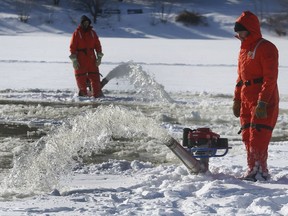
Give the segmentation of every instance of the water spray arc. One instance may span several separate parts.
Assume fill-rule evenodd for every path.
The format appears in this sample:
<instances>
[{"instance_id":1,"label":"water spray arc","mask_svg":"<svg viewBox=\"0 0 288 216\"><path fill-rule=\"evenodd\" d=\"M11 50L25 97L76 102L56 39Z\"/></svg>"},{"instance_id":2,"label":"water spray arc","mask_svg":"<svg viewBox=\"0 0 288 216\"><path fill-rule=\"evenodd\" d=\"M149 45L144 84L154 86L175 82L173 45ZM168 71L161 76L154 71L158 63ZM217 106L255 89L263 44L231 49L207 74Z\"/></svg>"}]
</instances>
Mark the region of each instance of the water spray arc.
<instances>
[{"instance_id":1,"label":"water spray arc","mask_svg":"<svg viewBox=\"0 0 288 216\"><path fill-rule=\"evenodd\" d=\"M103 78L101 82L102 88L107 84L113 79L118 78L128 78L130 83L132 84L137 92L137 93L141 94L145 96L145 98L150 98L154 100L156 99L160 102L164 102L173 103L174 101L166 91L165 91L163 86L158 83L148 75L148 73L144 71L141 65L131 62L126 62L128 63L123 63L119 65L112 70L107 74L105 78Z\"/></svg>"}]
</instances>

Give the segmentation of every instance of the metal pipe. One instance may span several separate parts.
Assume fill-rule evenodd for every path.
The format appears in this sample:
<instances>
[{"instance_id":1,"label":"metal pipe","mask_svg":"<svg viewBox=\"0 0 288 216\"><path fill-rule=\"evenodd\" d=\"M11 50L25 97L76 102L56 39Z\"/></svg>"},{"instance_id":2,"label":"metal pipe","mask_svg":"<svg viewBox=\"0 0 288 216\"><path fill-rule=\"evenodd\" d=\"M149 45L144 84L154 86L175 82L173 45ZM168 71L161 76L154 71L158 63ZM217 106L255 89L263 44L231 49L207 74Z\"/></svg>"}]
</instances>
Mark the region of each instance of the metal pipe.
<instances>
[{"instance_id":1,"label":"metal pipe","mask_svg":"<svg viewBox=\"0 0 288 216\"><path fill-rule=\"evenodd\" d=\"M102 79L101 84L101 90L109 81L106 77Z\"/></svg>"},{"instance_id":2,"label":"metal pipe","mask_svg":"<svg viewBox=\"0 0 288 216\"><path fill-rule=\"evenodd\" d=\"M183 163L189 170L190 172L195 174L207 172L207 167L204 166L200 161L195 158L187 151L173 138L171 138L165 145L170 148L170 149Z\"/></svg>"}]
</instances>

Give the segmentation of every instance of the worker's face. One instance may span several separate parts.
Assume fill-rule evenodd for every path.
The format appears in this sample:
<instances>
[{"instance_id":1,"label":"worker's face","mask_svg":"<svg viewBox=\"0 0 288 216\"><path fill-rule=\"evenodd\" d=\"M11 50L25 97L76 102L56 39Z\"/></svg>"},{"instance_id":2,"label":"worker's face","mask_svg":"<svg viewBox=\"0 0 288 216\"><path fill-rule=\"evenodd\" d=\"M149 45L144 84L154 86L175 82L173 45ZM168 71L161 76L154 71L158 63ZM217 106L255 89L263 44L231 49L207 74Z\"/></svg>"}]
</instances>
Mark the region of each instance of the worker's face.
<instances>
[{"instance_id":1,"label":"worker's face","mask_svg":"<svg viewBox=\"0 0 288 216\"><path fill-rule=\"evenodd\" d=\"M82 22L82 28L85 30L87 30L90 24L88 20L85 20L87 21Z\"/></svg>"},{"instance_id":2,"label":"worker's face","mask_svg":"<svg viewBox=\"0 0 288 216\"><path fill-rule=\"evenodd\" d=\"M247 37L249 34L249 32L247 31L239 31L235 33L237 34L236 37L237 37L242 41L244 41Z\"/></svg>"}]
</instances>

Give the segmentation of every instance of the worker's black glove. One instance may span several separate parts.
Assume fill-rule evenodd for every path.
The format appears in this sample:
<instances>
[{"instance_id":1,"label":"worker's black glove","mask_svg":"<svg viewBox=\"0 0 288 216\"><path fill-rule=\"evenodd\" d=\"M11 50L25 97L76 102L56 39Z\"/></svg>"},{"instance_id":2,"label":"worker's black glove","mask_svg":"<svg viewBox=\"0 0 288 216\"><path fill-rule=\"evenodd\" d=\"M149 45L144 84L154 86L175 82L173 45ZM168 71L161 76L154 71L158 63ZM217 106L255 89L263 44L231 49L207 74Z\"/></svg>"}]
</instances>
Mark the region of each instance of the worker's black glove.
<instances>
[{"instance_id":1,"label":"worker's black glove","mask_svg":"<svg viewBox=\"0 0 288 216\"><path fill-rule=\"evenodd\" d=\"M234 100L232 110L233 108L233 113L236 118L240 117L241 102L240 100Z\"/></svg>"},{"instance_id":2,"label":"worker's black glove","mask_svg":"<svg viewBox=\"0 0 288 216\"><path fill-rule=\"evenodd\" d=\"M258 103L255 110L255 115L258 119L262 119L267 118L267 103L262 101L258 101Z\"/></svg>"}]
</instances>

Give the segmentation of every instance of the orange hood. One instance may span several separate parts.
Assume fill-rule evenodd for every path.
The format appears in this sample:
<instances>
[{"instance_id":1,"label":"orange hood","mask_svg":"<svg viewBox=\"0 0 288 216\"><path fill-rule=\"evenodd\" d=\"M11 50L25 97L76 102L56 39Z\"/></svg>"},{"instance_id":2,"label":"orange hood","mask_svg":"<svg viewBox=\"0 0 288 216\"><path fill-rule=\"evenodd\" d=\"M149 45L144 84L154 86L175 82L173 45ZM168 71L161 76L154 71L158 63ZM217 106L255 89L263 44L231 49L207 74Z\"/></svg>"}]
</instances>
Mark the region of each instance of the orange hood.
<instances>
[{"instance_id":1,"label":"orange hood","mask_svg":"<svg viewBox=\"0 0 288 216\"><path fill-rule=\"evenodd\" d=\"M238 18L236 21L237 22L244 26L249 32L250 33L246 40L243 42L242 43L247 45L252 43L262 38L262 36L260 28L260 24L258 19L256 15L249 11L244 11Z\"/></svg>"}]
</instances>

